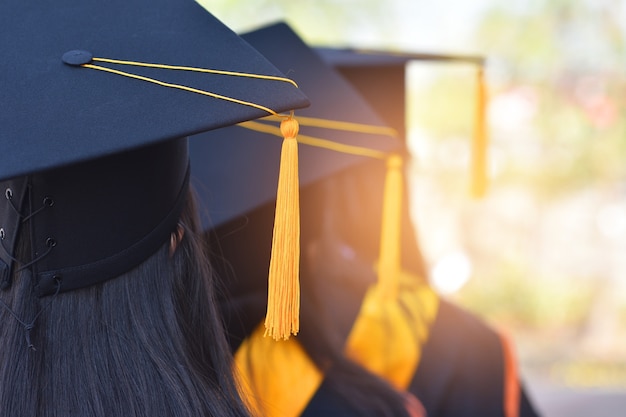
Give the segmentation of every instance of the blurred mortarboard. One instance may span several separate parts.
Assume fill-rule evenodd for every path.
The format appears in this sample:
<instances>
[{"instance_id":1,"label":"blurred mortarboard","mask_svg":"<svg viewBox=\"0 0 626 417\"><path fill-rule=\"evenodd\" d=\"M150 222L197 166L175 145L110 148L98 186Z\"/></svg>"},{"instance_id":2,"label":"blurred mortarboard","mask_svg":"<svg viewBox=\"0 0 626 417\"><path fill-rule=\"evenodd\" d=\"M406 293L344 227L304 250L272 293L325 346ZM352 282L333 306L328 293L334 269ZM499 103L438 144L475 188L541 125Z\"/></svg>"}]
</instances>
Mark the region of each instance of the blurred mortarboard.
<instances>
[{"instance_id":1,"label":"blurred mortarboard","mask_svg":"<svg viewBox=\"0 0 626 417\"><path fill-rule=\"evenodd\" d=\"M477 101L475 130L473 140L472 181L471 184L473 196L482 196L486 188L486 151L487 145L486 118L486 96L484 78L485 57L478 55L444 54L341 48L319 47L315 49L326 62L339 70L368 101L387 123L398 131L401 138L406 138L406 68L410 62L464 64L474 65L477 69Z\"/></svg>"},{"instance_id":2,"label":"blurred mortarboard","mask_svg":"<svg viewBox=\"0 0 626 417\"><path fill-rule=\"evenodd\" d=\"M299 166L300 188L358 164L370 161L372 157L382 159L403 149L402 142L395 137L395 132L383 122L354 88L335 70L329 66L283 22L241 36L282 71L294 79L311 100L311 106L296 112L295 119L300 121L299 148ZM276 202L280 139L253 129L268 125L256 122L256 127L248 124L200 134L203 140L191 140L192 180L209 215L204 228L218 228L230 224L241 225L252 210ZM270 265L269 248L271 237L269 232L264 246L263 238L254 239L261 245L254 253L241 253L244 258L233 267L240 271L248 265ZM237 279L247 280L246 273L238 273ZM242 286L249 289L250 282L243 281ZM225 171L230 173L226 176L216 175ZM321 143L315 139L326 140Z\"/></svg>"},{"instance_id":3,"label":"blurred mortarboard","mask_svg":"<svg viewBox=\"0 0 626 417\"><path fill-rule=\"evenodd\" d=\"M307 105L309 100L260 54L192 0L110 1L88 0L66 0L39 2L8 0L0 4L0 35L2 39L0 123L2 201L0 205L0 282L5 289L10 283L13 265L32 269L38 296L80 288L118 276L138 265L165 243L176 226L185 199L188 176L187 136ZM16 240L21 226L31 228L32 259L15 260ZM229 71L237 74L200 72L196 69ZM214 173L226 177L226 170ZM157 64L154 68L140 63Z\"/></svg>"},{"instance_id":4,"label":"blurred mortarboard","mask_svg":"<svg viewBox=\"0 0 626 417\"><path fill-rule=\"evenodd\" d=\"M278 23L241 36L287 75L294 80L311 101L311 106L296 112L295 118L300 121L299 174L301 187L360 162L364 162L368 158L348 153L334 152L318 146L303 144L303 137L310 136L325 139L339 144L360 147L388 153L402 149L402 144L392 129L387 126L356 89L339 73L321 60L311 48L305 44L286 23ZM281 142L271 135L240 126L234 126L226 129L196 135L210 140L193 140L191 146L192 176L199 180L198 190L211 217L204 219L205 228L213 228L242 216L257 207L275 200ZM325 122L336 121L363 125L364 129L380 127L380 132L361 134L349 126L344 129L332 129ZM307 124L307 118L316 118L321 126ZM230 175L222 177L216 174L227 171Z\"/></svg>"}]
</instances>

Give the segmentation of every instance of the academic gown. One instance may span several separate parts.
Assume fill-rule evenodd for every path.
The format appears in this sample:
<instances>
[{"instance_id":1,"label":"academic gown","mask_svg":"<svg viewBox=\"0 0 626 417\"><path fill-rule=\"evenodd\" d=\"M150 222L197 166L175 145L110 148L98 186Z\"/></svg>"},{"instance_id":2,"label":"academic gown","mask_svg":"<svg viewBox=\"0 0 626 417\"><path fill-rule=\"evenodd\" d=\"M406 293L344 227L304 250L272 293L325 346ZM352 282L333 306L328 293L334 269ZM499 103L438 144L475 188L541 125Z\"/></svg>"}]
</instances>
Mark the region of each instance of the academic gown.
<instances>
[{"instance_id":1,"label":"academic gown","mask_svg":"<svg viewBox=\"0 0 626 417\"><path fill-rule=\"evenodd\" d=\"M430 329L430 335L423 347L420 363L408 389L421 400L429 416L448 417L471 417L475 416L494 417L510 417L505 413L504 406L505 400L503 390L505 376L504 355L500 335L473 314L445 300L440 300L438 313ZM534 417L538 415L529 400L523 387L518 386L519 404L517 417Z\"/></svg>"}]
</instances>

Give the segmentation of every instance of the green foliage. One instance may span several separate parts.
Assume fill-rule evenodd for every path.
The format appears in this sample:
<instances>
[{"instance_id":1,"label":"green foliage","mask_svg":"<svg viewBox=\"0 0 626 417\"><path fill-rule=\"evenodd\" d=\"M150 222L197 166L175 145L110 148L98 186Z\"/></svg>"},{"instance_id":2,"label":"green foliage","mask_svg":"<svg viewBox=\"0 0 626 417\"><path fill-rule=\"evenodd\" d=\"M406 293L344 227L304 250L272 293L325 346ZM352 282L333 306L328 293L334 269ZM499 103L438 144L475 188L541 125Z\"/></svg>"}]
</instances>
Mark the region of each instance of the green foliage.
<instances>
[{"instance_id":1,"label":"green foliage","mask_svg":"<svg viewBox=\"0 0 626 417\"><path fill-rule=\"evenodd\" d=\"M487 73L492 100L519 87L531 92L534 98L532 117L524 123L529 135L514 137L492 128L492 145L507 152L507 164L502 167L496 180L500 186L523 185L532 193L547 197L567 193L580 188L622 181L626 174L626 111L626 71L623 66L626 56L624 47L626 35L610 2L600 5L592 2L537 1L515 8L507 3L495 3L478 27L475 41L488 58ZM432 83L415 91L417 97L411 121L428 131L435 142L455 136L471 137L474 110L472 101L474 94L471 78L451 77L443 71L435 75ZM534 160L528 161L519 151L529 153L533 147Z\"/></svg>"}]
</instances>

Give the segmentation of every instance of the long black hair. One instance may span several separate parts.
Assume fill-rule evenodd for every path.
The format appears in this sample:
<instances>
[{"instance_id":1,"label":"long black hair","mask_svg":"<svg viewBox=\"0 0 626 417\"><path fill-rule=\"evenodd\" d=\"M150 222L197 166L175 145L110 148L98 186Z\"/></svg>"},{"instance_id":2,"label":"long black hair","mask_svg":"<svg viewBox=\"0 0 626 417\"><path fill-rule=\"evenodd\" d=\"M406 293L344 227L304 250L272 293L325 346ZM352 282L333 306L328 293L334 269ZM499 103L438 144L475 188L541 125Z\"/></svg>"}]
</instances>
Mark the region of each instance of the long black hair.
<instances>
[{"instance_id":1,"label":"long black hair","mask_svg":"<svg viewBox=\"0 0 626 417\"><path fill-rule=\"evenodd\" d=\"M243 416L247 414L236 390L231 367L232 361L214 298L213 272L202 250L194 198L191 192L179 224L184 232L176 250L171 255L169 241L141 265L117 278L83 289L42 298L33 295L32 282L28 268L16 273L11 289L0 295L4 306L0 310L0 334L2 349L0 356L0 408L5 416L106 416L143 417L166 416L182 417L201 416ZM27 233L20 235L18 259L29 253ZM26 336L34 349L27 348ZM36 316L34 327L29 325Z\"/></svg>"}]
</instances>

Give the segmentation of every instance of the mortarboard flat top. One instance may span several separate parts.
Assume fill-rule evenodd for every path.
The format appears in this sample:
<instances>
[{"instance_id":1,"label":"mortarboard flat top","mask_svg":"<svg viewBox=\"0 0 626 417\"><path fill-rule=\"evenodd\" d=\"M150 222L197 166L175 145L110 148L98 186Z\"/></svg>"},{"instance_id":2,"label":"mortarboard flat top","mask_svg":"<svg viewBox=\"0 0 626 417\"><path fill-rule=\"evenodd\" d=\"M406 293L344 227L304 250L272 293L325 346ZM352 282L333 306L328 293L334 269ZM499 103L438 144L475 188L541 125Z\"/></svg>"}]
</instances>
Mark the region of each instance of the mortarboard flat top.
<instances>
[{"instance_id":1,"label":"mortarboard flat top","mask_svg":"<svg viewBox=\"0 0 626 417\"><path fill-rule=\"evenodd\" d=\"M0 5L0 36L3 40L0 64L2 99L0 103L0 137L3 159L0 169L0 180L85 160L204 131L267 115L263 110L104 72L66 65L62 60L63 53L73 50L87 50L95 57L283 76L258 53L192 0L125 1L66 0L35 2L7 0ZM306 106L306 97L286 82L248 79L240 77L115 65L106 65L120 70L148 76L170 83L176 83L264 105L278 112Z\"/></svg>"},{"instance_id":2,"label":"mortarboard flat top","mask_svg":"<svg viewBox=\"0 0 626 417\"><path fill-rule=\"evenodd\" d=\"M390 51L363 49L317 47L316 50L325 61L333 66L342 67L353 67L399 65L405 64L410 61L454 62L462 62L480 65L484 65L485 59L483 56L475 55L453 54L426 53L402 51Z\"/></svg>"},{"instance_id":3,"label":"mortarboard flat top","mask_svg":"<svg viewBox=\"0 0 626 417\"><path fill-rule=\"evenodd\" d=\"M211 218L204 226L215 227L265 204L275 201L281 143L281 139L237 126L218 131L208 132L190 138L192 170L192 181L196 179L197 189ZM295 118L311 117L321 119L387 127L361 96L338 72L322 61L318 55L301 40L286 23L278 23L241 36L265 56L284 73L296 81L301 89L312 102L310 107L296 111ZM299 170L301 187L355 164L367 161L367 157L346 154L301 143L299 147ZM300 122L300 136L307 135L343 144L373 149L386 153L402 149L402 144L398 139L388 134L368 134L308 126ZM230 173L226 176L218 176L225 171Z\"/></svg>"},{"instance_id":4,"label":"mortarboard flat top","mask_svg":"<svg viewBox=\"0 0 626 417\"><path fill-rule=\"evenodd\" d=\"M101 58L285 77L259 53L192 0L67 0L34 2L7 0L0 5L1 70L0 137L1 148L0 183L4 197L0 201L0 288L8 288L15 264L16 239L23 227L31 228L32 257L19 261L33 271L36 294L43 295L76 289L110 279L135 267L162 246L176 226L187 192L189 160L185 136L264 116L271 112L281 112L308 105L308 99L288 80L271 80L92 61L92 64L224 96L263 106L259 108L122 75L63 63L88 54ZM65 53L75 50L89 51L84 53Z\"/></svg>"}]
</instances>

